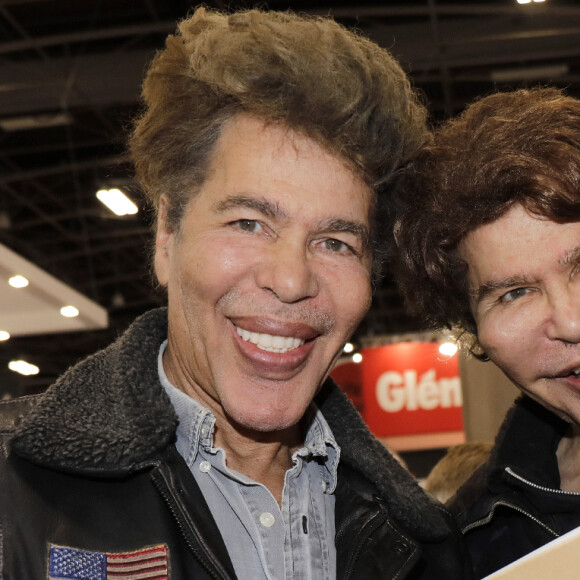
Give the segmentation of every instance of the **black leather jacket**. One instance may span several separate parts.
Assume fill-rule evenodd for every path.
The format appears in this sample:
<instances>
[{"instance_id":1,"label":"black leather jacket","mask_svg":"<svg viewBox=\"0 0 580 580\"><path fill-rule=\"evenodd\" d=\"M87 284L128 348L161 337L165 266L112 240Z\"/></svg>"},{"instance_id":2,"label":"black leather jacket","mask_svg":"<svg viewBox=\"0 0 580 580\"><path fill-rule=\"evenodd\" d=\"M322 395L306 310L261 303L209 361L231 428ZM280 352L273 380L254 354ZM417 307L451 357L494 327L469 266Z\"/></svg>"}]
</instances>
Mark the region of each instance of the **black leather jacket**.
<instances>
[{"instance_id":1,"label":"black leather jacket","mask_svg":"<svg viewBox=\"0 0 580 580\"><path fill-rule=\"evenodd\" d=\"M475 578L482 578L580 525L580 494L560 490L560 479L556 451L567 424L527 396L520 398L509 412L499 432L489 461L475 473L449 502L449 509L453 512L464 535L473 564Z\"/></svg>"},{"instance_id":2,"label":"black leather jacket","mask_svg":"<svg viewBox=\"0 0 580 580\"><path fill-rule=\"evenodd\" d=\"M151 546L162 546L168 558L168 577L173 580L221 578L236 578L226 547L192 474L173 445L176 421L173 409L157 378L157 349L166 335L166 312L158 309L143 316L113 345L75 366L42 396L18 399L0 404L1 451L0 456L0 567L2 580L47 578L52 546L86 550L90 555L132 553ZM336 537L338 578L371 579L447 580L469 578L460 538L446 511L429 500L393 457L372 437L344 395L329 381L316 399L342 450L336 493Z\"/></svg>"}]
</instances>

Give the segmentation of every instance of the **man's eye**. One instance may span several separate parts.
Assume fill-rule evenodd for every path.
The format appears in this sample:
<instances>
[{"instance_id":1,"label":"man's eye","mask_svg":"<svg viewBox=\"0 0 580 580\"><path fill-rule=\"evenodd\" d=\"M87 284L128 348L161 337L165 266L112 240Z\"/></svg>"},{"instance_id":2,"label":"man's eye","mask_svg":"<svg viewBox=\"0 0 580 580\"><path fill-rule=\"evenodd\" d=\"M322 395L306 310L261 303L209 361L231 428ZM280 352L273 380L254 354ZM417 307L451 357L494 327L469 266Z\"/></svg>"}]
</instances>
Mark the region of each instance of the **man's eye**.
<instances>
[{"instance_id":1,"label":"man's eye","mask_svg":"<svg viewBox=\"0 0 580 580\"><path fill-rule=\"evenodd\" d=\"M255 220L241 219L243 220L238 220L233 223L242 230L253 233L259 232L261 230L261 226L259 222Z\"/></svg>"},{"instance_id":2,"label":"man's eye","mask_svg":"<svg viewBox=\"0 0 580 580\"><path fill-rule=\"evenodd\" d=\"M332 252L345 252L352 251L352 248L347 244L339 240L335 239L326 239L323 244L326 249Z\"/></svg>"},{"instance_id":3,"label":"man's eye","mask_svg":"<svg viewBox=\"0 0 580 580\"><path fill-rule=\"evenodd\" d=\"M501 296L500 301L504 303L512 302L520 298L529 293L530 289L526 288L519 288L512 290Z\"/></svg>"}]
</instances>

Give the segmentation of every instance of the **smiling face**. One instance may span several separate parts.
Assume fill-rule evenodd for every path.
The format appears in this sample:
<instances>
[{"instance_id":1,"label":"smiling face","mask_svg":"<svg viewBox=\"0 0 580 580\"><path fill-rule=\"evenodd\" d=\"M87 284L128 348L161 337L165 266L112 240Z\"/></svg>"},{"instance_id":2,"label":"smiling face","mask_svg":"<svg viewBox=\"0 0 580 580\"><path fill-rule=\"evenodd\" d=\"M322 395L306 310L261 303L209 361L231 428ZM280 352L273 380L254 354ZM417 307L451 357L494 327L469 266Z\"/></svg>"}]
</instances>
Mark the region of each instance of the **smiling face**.
<instances>
[{"instance_id":1,"label":"smiling face","mask_svg":"<svg viewBox=\"0 0 580 580\"><path fill-rule=\"evenodd\" d=\"M251 116L239 115L225 127L214 153L207 180L187 205L179 233L166 229L164 202L160 207L155 264L158 279L169 291L169 345L163 362L173 383L213 411L219 421L257 431L274 431L291 427L299 421L370 304L370 275L369 222L373 192L338 159L308 138L278 125L267 125Z\"/></svg>"},{"instance_id":2,"label":"smiling face","mask_svg":"<svg viewBox=\"0 0 580 580\"><path fill-rule=\"evenodd\" d=\"M566 420L580 425L580 299L580 222L560 224L530 215L521 205L516 205L497 221L474 230L460 245L460 256L469 265L469 281L472 294L472 309L477 325L478 338L487 355L523 390L536 400Z\"/></svg>"}]
</instances>

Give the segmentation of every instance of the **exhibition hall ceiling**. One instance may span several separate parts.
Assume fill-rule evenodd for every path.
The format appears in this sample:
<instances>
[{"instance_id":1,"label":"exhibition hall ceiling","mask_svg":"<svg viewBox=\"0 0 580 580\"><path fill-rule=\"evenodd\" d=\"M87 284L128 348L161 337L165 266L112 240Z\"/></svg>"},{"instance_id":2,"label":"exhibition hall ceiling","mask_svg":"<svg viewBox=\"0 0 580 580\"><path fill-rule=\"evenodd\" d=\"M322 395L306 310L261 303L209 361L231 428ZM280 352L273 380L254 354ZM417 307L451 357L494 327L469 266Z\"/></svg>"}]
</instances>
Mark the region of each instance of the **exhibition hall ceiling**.
<instances>
[{"instance_id":1,"label":"exhibition hall ceiling","mask_svg":"<svg viewBox=\"0 0 580 580\"><path fill-rule=\"evenodd\" d=\"M111 341L139 314L165 301L151 283L149 260L151 211L145 206L125 154L126 129L139 110L140 83L148 61L192 5L181 0L0 0L0 244L83 296L108 316L109 328L79 332L15 333L11 339L0 343L0 382L7 379L4 370L10 358L23 358L39 366L40 373L25 383L24 392L40 391L73 362ZM426 99L434 124L461 111L473 99L494 90L551 83L566 88L570 94L580 97L580 7L577 3L553 0L519 6L515 0L459 1L414 0L384 1L271 0L258 5L331 16L350 27L354 27L392 51ZM357 333L357 338L420 331L422 326L405 314L402 301L387 270L374 292L373 307ZM141 210L137 214L117 217L95 198L96 190L114 187L123 189ZM238 1L207 1L204 5L221 9L250 7L259 3Z\"/></svg>"}]
</instances>

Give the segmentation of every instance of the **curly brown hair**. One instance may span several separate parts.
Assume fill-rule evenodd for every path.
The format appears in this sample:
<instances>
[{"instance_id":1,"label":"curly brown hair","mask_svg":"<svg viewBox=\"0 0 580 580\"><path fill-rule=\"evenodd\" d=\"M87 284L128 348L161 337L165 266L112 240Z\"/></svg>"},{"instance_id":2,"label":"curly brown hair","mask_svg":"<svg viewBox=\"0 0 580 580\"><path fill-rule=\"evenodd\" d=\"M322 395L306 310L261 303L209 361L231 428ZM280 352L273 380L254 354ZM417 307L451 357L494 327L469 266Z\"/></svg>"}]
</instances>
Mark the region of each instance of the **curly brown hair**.
<instances>
[{"instance_id":1,"label":"curly brown hair","mask_svg":"<svg viewBox=\"0 0 580 580\"><path fill-rule=\"evenodd\" d=\"M458 118L450 120L435 132L434 141L423 149L412 169L414 187L394 225L395 247L394 266L398 283L411 312L422 317L432 328L457 327L465 331L473 353L485 357L478 344L476 323L471 311L466 263L458 257L458 246L470 232L501 217L515 204L520 204L533 214L561 223L580 221L580 102L555 88L535 88L492 94L472 104Z\"/></svg>"},{"instance_id":2,"label":"curly brown hair","mask_svg":"<svg viewBox=\"0 0 580 580\"><path fill-rule=\"evenodd\" d=\"M144 113L136 122L129 144L139 182L155 208L163 192L169 199L168 226L178 228L187 201L204 182L213 149L225 123L239 113L252 114L272 123L280 123L313 139L331 153L340 157L377 192L387 186L398 169L412 157L428 137L425 109L400 66L386 50L329 19L301 16L289 12L245 11L230 15L199 8L191 16L180 23L176 34L168 36L165 49L157 54L150 66L143 85Z\"/></svg>"}]
</instances>

